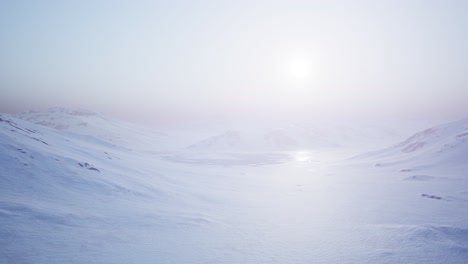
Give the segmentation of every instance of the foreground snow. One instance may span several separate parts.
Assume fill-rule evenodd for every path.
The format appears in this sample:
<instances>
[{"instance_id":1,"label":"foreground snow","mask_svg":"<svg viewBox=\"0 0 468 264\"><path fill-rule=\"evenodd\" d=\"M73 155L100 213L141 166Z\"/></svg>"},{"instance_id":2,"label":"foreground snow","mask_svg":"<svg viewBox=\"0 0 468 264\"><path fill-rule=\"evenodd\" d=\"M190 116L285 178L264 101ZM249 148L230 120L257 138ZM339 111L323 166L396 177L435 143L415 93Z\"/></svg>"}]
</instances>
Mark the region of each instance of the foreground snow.
<instances>
[{"instance_id":1,"label":"foreground snow","mask_svg":"<svg viewBox=\"0 0 468 264\"><path fill-rule=\"evenodd\" d=\"M351 149L329 148L296 151L200 152L191 148L174 151L155 148L167 135L139 129L131 125L115 123L108 124L115 138L104 137L88 127L99 126L85 116L88 123L85 130L62 131L34 124L3 114L0 121L0 263L442 263L465 263L468 258L468 166L462 157L446 159L448 153L430 155L431 149L408 153L388 149L348 159L358 153ZM445 151L457 156L467 144L456 141L458 147ZM444 137L457 136L464 125L458 123L457 128ZM445 166L424 166L439 162ZM133 134L133 139L122 136Z\"/></svg>"}]
</instances>

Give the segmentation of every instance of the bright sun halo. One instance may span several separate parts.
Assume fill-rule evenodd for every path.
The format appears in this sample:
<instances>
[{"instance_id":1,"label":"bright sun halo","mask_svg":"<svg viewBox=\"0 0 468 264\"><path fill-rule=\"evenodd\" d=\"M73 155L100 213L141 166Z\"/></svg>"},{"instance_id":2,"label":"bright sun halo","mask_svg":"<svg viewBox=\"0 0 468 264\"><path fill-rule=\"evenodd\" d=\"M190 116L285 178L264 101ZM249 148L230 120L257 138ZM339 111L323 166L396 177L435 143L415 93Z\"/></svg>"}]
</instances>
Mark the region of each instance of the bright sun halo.
<instances>
[{"instance_id":1,"label":"bright sun halo","mask_svg":"<svg viewBox=\"0 0 468 264\"><path fill-rule=\"evenodd\" d=\"M307 79L309 77L310 71L310 66L308 62L304 60L300 60L298 59L291 62L290 61L289 70L289 74L294 80L298 80L298 81Z\"/></svg>"}]
</instances>

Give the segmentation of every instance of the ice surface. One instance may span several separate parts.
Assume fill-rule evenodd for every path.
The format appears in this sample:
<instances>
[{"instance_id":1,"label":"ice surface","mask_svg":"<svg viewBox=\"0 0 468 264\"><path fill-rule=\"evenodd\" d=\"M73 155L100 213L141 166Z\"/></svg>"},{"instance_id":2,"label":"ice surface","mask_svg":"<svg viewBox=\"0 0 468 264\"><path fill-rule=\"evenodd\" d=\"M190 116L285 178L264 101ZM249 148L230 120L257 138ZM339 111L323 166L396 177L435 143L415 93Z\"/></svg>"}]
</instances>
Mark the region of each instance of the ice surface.
<instances>
[{"instance_id":1,"label":"ice surface","mask_svg":"<svg viewBox=\"0 0 468 264\"><path fill-rule=\"evenodd\" d=\"M338 133L330 136L330 142L337 141L339 146L306 144L314 141L314 137L325 140L326 134L306 133L313 130L283 128L241 129L228 129L203 133L195 132L185 138L166 132L156 132L84 110L54 109L45 112L31 113L18 116L0 115L0 263L442 263L468 263L468 177L466 120L434 127L389 148L348 159L363 150L345 142L352 138L357 140L360 133ZM402 151L417 142L425 143L411 151ZM350 129L346 131L371 131L361 128ZM363 133L361 144L368 135Z\"/></svg>"}]
</instances>

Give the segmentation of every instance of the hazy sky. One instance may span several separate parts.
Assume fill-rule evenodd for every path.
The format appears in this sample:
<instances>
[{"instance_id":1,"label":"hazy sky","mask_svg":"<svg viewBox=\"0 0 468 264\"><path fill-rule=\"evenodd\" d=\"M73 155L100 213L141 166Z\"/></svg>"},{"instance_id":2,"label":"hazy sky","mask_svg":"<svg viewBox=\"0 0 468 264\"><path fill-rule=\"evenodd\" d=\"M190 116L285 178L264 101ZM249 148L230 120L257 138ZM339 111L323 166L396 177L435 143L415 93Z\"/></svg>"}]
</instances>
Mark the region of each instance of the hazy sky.
<instances>
[{"instance_id":1,"label":"hazy sky","mask_svg":"<svg viewBox=\"0 0 468 264\"><path fill-rule=\"evenodd\" d=\"M401 113L431 115L438 112L456 115L468 114L468 1L189 1L16 1L0 0L0 111L6 112L62 106L84 108L105 112L128 118L139 116L138 120L152 120L251 114L315 115L323 113L372 113L376 114Z\"/></svg>"}]
</instances>

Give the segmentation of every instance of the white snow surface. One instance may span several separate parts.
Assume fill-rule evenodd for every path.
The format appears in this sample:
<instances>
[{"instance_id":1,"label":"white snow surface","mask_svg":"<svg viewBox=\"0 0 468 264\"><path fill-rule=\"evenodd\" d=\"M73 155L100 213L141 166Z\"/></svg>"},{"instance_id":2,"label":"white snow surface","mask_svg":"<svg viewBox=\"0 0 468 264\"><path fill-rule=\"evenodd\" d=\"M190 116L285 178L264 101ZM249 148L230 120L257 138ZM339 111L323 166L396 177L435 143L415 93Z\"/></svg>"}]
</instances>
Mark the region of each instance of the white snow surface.
<instances>
[{"instance_id":1,"label":"white snow surface","mask_svg":"<svg viewBox=\"0 0 468 264\"><path fill-rule=\"evenodd\" d=\"M411 166L441 168L450 168L454 166L460 166L465 167L468 163L468 118L447 123L425 129L416 133L410 137L396 145L382 150L374 151L355 157L361 159L368 159L378 161L378 166L383 166L399 164L407 164Z\"/></svg>"},{"instance_id":2,"label":"white snow surface","mask_svg":"<svg viewBox=\"0 0 468 264\"><path fill-rule=\"evenodd\" d=\"M314 148L287 127L259 130L226 130L196 139L192 134L181 141L180 136L157 132L110 118L93 112L64 109L53 109L47 112L0 116L0 263L426 263L468 263L468 205L467 120L445 124L423 131L392 147L353 158L362 148L343 147L342 141L332 148L328 143ZM345 132L338 137L330 137L330 142L347 136Z\"/></svg>"}]
</instances>

